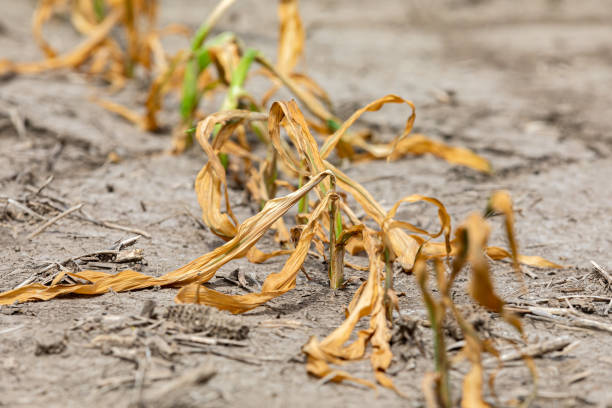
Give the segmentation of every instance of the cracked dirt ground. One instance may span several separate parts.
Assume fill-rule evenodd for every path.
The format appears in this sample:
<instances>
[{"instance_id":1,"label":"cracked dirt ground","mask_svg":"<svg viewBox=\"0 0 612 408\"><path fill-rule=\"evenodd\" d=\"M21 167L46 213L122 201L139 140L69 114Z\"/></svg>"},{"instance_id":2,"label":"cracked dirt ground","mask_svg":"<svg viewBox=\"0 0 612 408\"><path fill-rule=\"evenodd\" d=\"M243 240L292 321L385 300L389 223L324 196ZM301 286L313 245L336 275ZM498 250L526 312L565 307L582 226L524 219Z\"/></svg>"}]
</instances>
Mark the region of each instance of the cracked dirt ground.
<instances>
[{"instance_id":1,"label":"cracked dirt ground","mask_svg":"<svg viewBox=\"0 0 612 408\"><path fill-rule=\"evenodd\" d=\"M539 0L337 1L314 0L301 2L302 17L307 30L306 59L301 67L329 92L341 116L389 92L414 101L417 107L416 130L453 145L468 147L492 161L496 173L488 177L429 157L408 157L393 163L373 162L355 165L345 170L388 207L399 198L414 193L436 196L446 205L455 226L472 211L482 211L491 192L501 188L511 191L517 212L517 234L522 252L542 256L569 267L562 270L531 269L537 279L527 279L527 294L523 294L509 263L493 264L496 286L508 302L565 307L580 296L612 297L612 292L590 267L591 259L611 271L612 114L612 4L605 0ZM68 217L31 241L24 239L39 222L9 206L7 200L23 198L53 174L54 180L43 192L70 204L80 203L95 218L146 230L152 238L141 238L136 246L144 250L143 272L159 276L214 248L221 242L193 219L199 212L192 185L205 159L199 148L177 158L162 154L169 144L169 131L147 135L87 100L91 95L104 92L77 73L56 72L37 76L3 78L0 87L0 291L11 289L41 269L40 265L107 248L132 234ZM393 380L411 398L407 401L384 389L377 393L350 385L323 384L306 375L299 348L311 335L324 336L340 323L356 284L334 294L326 285L326 269L313 258L305 265L312 282L300 275L296 289L239 318L250 330L245 348L215 346L216 353L180 353L160 367L175 377L198 365L210 363L218 373L205 384L187 388L176 401L187 406L332 406L423 406L420 385L423 374L432 368L429 331L420 329L427 357L411 348L394 345ZM134 377L134 363L90 346L97 329L85 330L84 323L110 321L116 316L138 315L148 299L160 306L173 304L174 289L159 289L84 298L74 297L0 308L0 406L123 407L140 400L154 407L166 402L147 399L169 380L148 379L138 387L128 381L110 388L108 380ZM534 343L568 335L573 347L537 359L540 393L533 406L612 406L612 334L525 318L528 339ZM28 61L41 57L28 30L34 1L0 0L0 58ZM252 0L240 2L221 22L218 30L231 29L268 55L275 55L276 39L276 9ZM496 377L497 400L488 393L488 399L504 407L528 397L532 385L523 364L509 363ZM162 2L160 23L179 22L195 28L215 2L184 0ZM418 320L426 317L413 277L399 274L396 282L402 313ZM392 137L407 113L392 106L363 119L383 137ZM220 271L223 276L238 268L253 274L260 283L268 272L280 268L282 259L258 265L235 262ZM66 23L56 19L47 28L51 42L68 48L76 39ZM587 317L612 324L606 303L587 301L588 305L572 304ZM113 98L135 107L143 100L143 83L134 83ZM435 212L410 209L400 214L428 229L435 221ZM517 337L494 316L486 314L493 336ZM244 219L252 212L240 191L232 191L238 217ZM26 120L26 135L18 135L6 113L13 109ZM348 365L353 374L370 379L368 362ZM225 292L240 293L241 289L221 278L211 283ZM452 376L456 396L460 389L461 367ZM124 158L119 164L106 161L110 151ZM467 297L458 293L457 303L468 304ZM500 234L494 234L493 243L504 244ZM163 118L170 125L174 117L168 112Z\"/></svg>"}]
</instances>

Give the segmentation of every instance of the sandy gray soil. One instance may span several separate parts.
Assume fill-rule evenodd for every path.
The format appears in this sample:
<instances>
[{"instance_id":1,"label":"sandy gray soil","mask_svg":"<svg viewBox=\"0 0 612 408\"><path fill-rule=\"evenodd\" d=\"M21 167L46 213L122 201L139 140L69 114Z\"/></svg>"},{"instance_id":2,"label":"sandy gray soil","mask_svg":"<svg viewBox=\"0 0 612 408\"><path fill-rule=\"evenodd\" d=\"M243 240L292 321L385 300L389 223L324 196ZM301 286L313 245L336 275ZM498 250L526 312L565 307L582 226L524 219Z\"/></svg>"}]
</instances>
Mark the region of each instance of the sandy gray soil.
<instances>
[{"instance_id":1,"label":"sandy gray soil","mask_svg":"<svg viewBox=\"0 0 612 408\"><path fill-rule=\"evenodd\" d=\"M468 147L491 160L496 172L489 177L430 157L409 157L393 163L375 162L348 167L347 172L372 192L386 208L403 196L416 193L434 196L446 204L456 226L469 212L482 210L491 191L502 188L511 191L517 212L517 231L522 253L538 255L569 266L562 270L529 269L537 278L527 280L527 294L523 294L509 263L493 264L496 286L508 302L567 308L566 297L584 318L612 324L607 304L584 296L612 297L611 291L589 265L592 259L611 271L612 107L612 5L606 0L565 1L561 0L331 1L302 1L303 18L308 32L306 60L301 67L327 89L344 118L358 107L389 92L414 101L417 107L417 130L453 145ZM379 394L353 385L324 384L306 375L300 348L312 334L322 338L342 321L343 311L357 286L334 293L327 287L325 266L311 258L305 266L313 281L299 277L297 289L237 319L251 329L243 347L214 346L180 347L170 357L151 344L157 332L135 318L149 299L161 307L173 304L174 289L147 290L88 298L74 297L0 308L0 406L13 407L123 407L139 401L152 406L394 406L422 406L421 378L432 366L430 332L421 326L414 336L424 344L425 356L412 344L394 344L393 380L411 398L407 401L382 388ZM194 220L199 211L192 185L206 157L197 148L178 158L162 154L169 144L169 132L146 134L88 101L88 97L105 91L78 73L59 73L3 79L0 89L0 291L11 289L36 273L38 282L49 278L40 271L45 264L107 248L133 234L96 225L70 216L30 241L25 238L41 222L9 205L7 199L23 199L52 174L55 180L36 199L59 207L81 203L94 218L146 230L152 238L141 238L134 247L144 249L144 263L132 266L154 276L168 272L219 245L221 241ZM532 344L568 335L573 346L535 360L539 371L539 395L532 407L612 406L612 334L525 318L527 337ZM271 3L252 0L232 9L218 29L231 29L268 54L275 55L277 14ZM0 6L0 58L32 60L40 58L28 28L34 1L1 1ZM532 383L523 364L510 362L496 376L497 399L488 394L489 401L507 407L528 397ZM162 2L162 23L179 22L195 27L211 8L213 1ZM164 397L155 394L172 380L203 364L212 364L217 374L207 382ZM399 274L396 283L403 315L424 320L426 316L412 276ZM392 107L364 118L363 124L376 128L381 137L390 137L402 124L406 111ZM118 356L116 351L91 345L96 335L115 333L136 338L138 356ZM52 43L68 47L77 40L67 23L56 18L46 27ZM266 274L281 267L282 259L258 266L239 261L219 271L225 276L238 267L262 281ZM144 82L133 83L113 98L136 107L143 99ZM420 208L404 210L400 215L428 228L435 224L435 211ZM495 315L480 316L489 335L517 338ZM241 191L231 191L238 217L243 219L253 214ZM19 136L7 116L12 109L26 119L26 135ZM372 375L367 361L346 366L353 374L369 379ZM244 291L220 277L210 284L230 294ZM455 397L460 395L461 365L452 375ZM163 118L169 126L175 119L172 102ZM124 159L116 164L107 161L108 152L116 152ZM38 212L52 217L58 211L40 205ZM494 243L504 245L498 220ZM468 306L468 298L459 290L456 302Z\"/></svg>"}]
</instances>

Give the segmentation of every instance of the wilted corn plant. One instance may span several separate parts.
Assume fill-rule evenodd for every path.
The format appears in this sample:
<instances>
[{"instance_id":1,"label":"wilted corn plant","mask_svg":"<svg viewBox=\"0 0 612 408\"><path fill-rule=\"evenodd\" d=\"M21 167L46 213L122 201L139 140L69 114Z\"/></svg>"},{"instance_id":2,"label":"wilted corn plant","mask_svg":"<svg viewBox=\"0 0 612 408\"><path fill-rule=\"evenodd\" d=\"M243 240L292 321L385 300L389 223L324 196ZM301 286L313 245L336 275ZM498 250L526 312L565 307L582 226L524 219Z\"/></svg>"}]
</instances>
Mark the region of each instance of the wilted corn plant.
<instances>
[{"instance_id":1,"label":"wilted corn plant","mask_svg":"<svg viewBox=\"0 0 612 408\"><path fill-rule=\"evenodd\" d=\"M463 407L486 406L482 397L482 352L497 353L490 343L482 340L459 312L449 294L456 277L467 263L473 273L469 292L475 300L521 330L519 319L505 311L503 303L493 290L485 254L494 259L511 257L518 272L518 262L539 266L559 267L541 258L518 255L514 236L511 200L506 193L493 194L487 213L504 213L510 250L486 246L489 228L482 216L474 215L455 231L455 238L451 240L451 219L441 202L431 197L412 195L399 200L388 212L360 185L325 160L333 153L352 159L398 158L406 154L431 153L452 162L488 172L489 163L466 149L448 147L411 132L415 116L413 103L390 94L357 111L343 123L326 108L327 96L311 79L293 71L303 49L304 34L295 0L284 0L279 3L280 29L278 61L275 66L254 49L244 49L233 33L223 33L207 40L213 26L234 0L222 0L194 35L191 47L168 60L159 42L160 33L150 28L156 14L154 1L72 1L73 24L88 37L76 50L60 58L41 35L41 28L54 9L68 1L41 1L34 17L34 35L49 59L41 63L25 64L0 63L0 70L29 74L55 68L77 68L91 58L90 73L102 73L114 86L121 86L138 62L148 68L153 54L157 75L148 94L144 116L107 101L99 102L150 131L157 127L156 115L164 95L181 84L181 123L175 134L174 150L181 151L190 143L185 132L199 115L196 110L203 94L225 87L226 93L219 112L207 116L196 126L195 137L209 158L196 179L196 191L206 225L227 243L177 270L156 278L129 270L113 275L96 271L60 272L50 286L31 284L0 295L0 305L17 301L46 300L66 293L89 294L140 289L159 285L181 287L175 301L205 304L236 313L246 312L292 289L312 245L324 257L327 244L330 286L336 290L343 285L344 254L365 251L369 259L368 278L359 288L348 306L346 321L322 341L312 337L302 349L308 357L307 372L336 381L352 380L374 388L371 382L332 368L331 364L363 358L368 344L372 347L371 362L377 382L400 393L385 373L391 363L390 330L393 309L399 307L393 288L392 264L396 261L407 271L413 272L421 290L434 334L435 372L425 377L424 391L428 404L449 406L452 402L448 373L450 363L445 353L442 323L448 310L462 330L467 341L462 354L472 365L463 382ZM260 293L230 296L203 286L223 264L244 256L255 263L286 254L290 255L280 272L268 275ZM411 109L403 133L389 144L372 144L364 133L348 131L364 112L378 110L387 103L407 104ZM427 202L437 207L441 228L435 234L394 218L401 203ZM228 173L241 180L251 195L262 204L262 211L240 224L232 212L226 181ZM258 62L274 83L260 104L242 88L254 62ZM275 102L266 116L263 106L281 84L285 85L319 121L306 120L295 102ZM266 254L254 246L268 230L275 230L276 240L287 248ZM337 192L349 193L378 227L367 227ZM248 127L268 146L265 159L254 155L245 138ZM426 260L433 259L440 297L436 300L427 287ZM129 41L125 52L108 34L118 24L123 24ZM360 331L355 342L345 346L360 318L370 316L370 328ZM295 227L289 231L282 216L295 204L299 206ZM148 16L149 28L141 35L136 21L140 15ZM91 283L83 284L62 284L64 273ZM320 148L310 131L309 124L326 136ZM453 256L448 276L440 258ZM282 198L275 198L278 187L294 190ZM444 242L436 243L428 240L444 235ZM209 71L211 65L217 68L217 78ZM311 202L309 194L313 189L317 199ZM281 128L285 129L288 140L281 135ZM110 65L103 64L111 54Z\"/></svg>"},{"instance_id":2,"label":"wilted corn plant","mask_svg":"<svg viewBox=\"0 0 612 408\"><path fill-rule=\"evenodd\" d=\"M0 73L35 74L46 70L84 68L91 74L105 78L116 88L123 86L126 80L132 76L137 65L142 66L152 74L153 78L145 103L145 110L143 114L108 100L96 99L100 105L122 116L145 130L151 131L159 128L157 116L165 96L172 91L180 93L180 123L174 128L173 151L178 154L190 145L192 139L190 129L196 119L203 117L198 108L201 98L214 92L225 91L225 96L219 110L246 109L254 111L265 111L264 106L280 86L284 85L314 117L307 122L323 136L327 136L339 129L342 121L331 112L329 98L323 89L307 76L294 70L303 53L305 34L299 13L298 0L279 0L278 11L280 23L277 63L273 64L257 50L243 47L242 41L231 32L223 32L209 39L210 33L223 14L236 0L221 0L193 36L189 49L183 50L170 57L162 47L160 37L169 34L188 34L188 29L178 25L171 25L161 29L156 29L157 2L153 0L39 0L33 19L33 31L35 39L47 57L44 61L32 63L15 63L4 60L0 61ZM343 132L342 139L334 144L338 156L354 160L396 158L409 154L421 154L430 153L449 161L487 172L491 169L487 161L465 149L450 147L420 135L403 138L396 144L373 144L368 142L368 132L352 132ZM61 55L45 40L42 31L43 25L55 12L59 12L70 7L71 20L77 30L85 36L84 41L71 51ZM255 61L262 67L261 72L272 80L274 86L261 98L261 102L244 90L244 84ZM262 142L267 143L270 156L268 172L273 175L275 157L272 147L268 142L265 126L253 122L251 126ZM125 33L125 43L111 35L115 27L121 27ZM242 148L244 155L251 149L245 138L233 149ZM377 109L372 105L363 109Z\"/></svg>"},{"instance_id":3,"label":"wilted corn plant","mask_svg":"<svg viewBox=\"0 0 612 408\"><path fill-rule=\"evenodd\" d=\"M180 26L172 25L160 30L155 29L157 5L155 0L40 0L34 12L32 27L34 38L47 58L38 62L17 63L5 60L0 61L0 73L33 74L56 69L77 69L87 64L86 73L106 79L115 88L121 88L127 79L133 76L135 67L139 65L148 70L163 70L167 62L160 40L164 34L183 34L186 30ZM42 26L56 13L68 10L73 27L85 37L80 44L68 52L60 53L46 41ZM121 28L124 33L125 42L110 35L116 28Z\"/></svg>"},{"instance_id":4,"label":"wilted corn plant","mask_svg":"<svg viewBox=\"0 0 612 408\"><path fill-rule=\"evenodd\" d=\"M365 111L379 109L386 103L404 101L396 96L387 96L361 109L339 128L320 148L310 131L305 119L295 102L274 102L268 114L241 110L219 112L208 116L198 124L195 135L209 159L196 178L196 192L203 211L203 220L215 234L226 240L225 244L174 271L155 278L128 269L114 275L103 272L85 271L75 273L61 272L88 282L84 284L61 284L62 275L58 275L52 285L32 284L0 294L0 304L49 299L68 293L90 295L160 286L181 287L175 300L180 303L200 303L237 313L249 311L294 288L299 273L312 245L322 253L325 243L329 247L330 285L335 288L342 284L343 254L365 251L369 259L368 278L358 289L348 307L345 322L322 341L312 337L302 350L308 356L307 371L313 375L337 381L348 380L375 387L370 381L352 376L347 372L334 369L330 365L363 358L368 344L372 347L371 362L377 382L400 393L385 373L392 360L390 344L390 309L399 307L392 285L391 262L398 261L405 270L413 271L421 289L435 335L436 373L430 376L426 394L448 407L451 399L447 373L449 364L444 352L441 322L447 309L457 321L467 337L463 354L473 366L463 381L463 407L483 406L481 353L496 353L492 346L479 338L458 311L449 295L453 282L465 264L470 264L472 272L470 294L479 304L497 313L520 330L520 321L505 310L503 302L493 291L485 253L495 258L511 257L518 269L518 262L539 266L559 267L538 257L521 257L516 251L513 231L511 201L506 193L495 193L490 202L490 212L505 213L507 234L511 250L486 246L489 228L482 216L474 215L455 231L455 238L451 240L451 220L442 203L431 197L411 195L397 202L389 211L385 211L366 189L336 168L326 160L354 120ZM279 173L294 181L300 179L303 185L297 189L291 181L276 179L274 184L295 190L284 197L268 199L259 213L239 224L232 212L226 182L227 169L218 153L226 152L231 160L255 160L255 156L233 147L232 136L240 139L246 125L266 122L270 143L278 151ZM244 256L252 262L262 262L271 257L290 254L281 271L267 276L260 292L241 295L227 295L204 286L222 265ZM292 233L286 234L296 238L293 248L265 254L254 246L268 230L276 229L282 235L283 216L291 207L306 199L312 190L318 198L310 203L311 211L300 213ZM441 229L432 233L395 218L399 205L420 201L437 206ZM424 261L434 259L441 300L434 300L427 288ZM350 195L375 222L376 229L366 226L338 193L338 189ZM263 197L270 190L258 175L252 177L252 191ZM346 345L359 320L370 316L370 328L357 332L357 340ZM446 276L438 259L453 256L450 276ZM428 240L442 235L445 241L439 243ZM393 142L393 146L400 146L406 135ZM412 112L406 124L409 129L413 120ZM285 130L288 141L281 135L281 127Z\"/></svg>"}]
</instances>

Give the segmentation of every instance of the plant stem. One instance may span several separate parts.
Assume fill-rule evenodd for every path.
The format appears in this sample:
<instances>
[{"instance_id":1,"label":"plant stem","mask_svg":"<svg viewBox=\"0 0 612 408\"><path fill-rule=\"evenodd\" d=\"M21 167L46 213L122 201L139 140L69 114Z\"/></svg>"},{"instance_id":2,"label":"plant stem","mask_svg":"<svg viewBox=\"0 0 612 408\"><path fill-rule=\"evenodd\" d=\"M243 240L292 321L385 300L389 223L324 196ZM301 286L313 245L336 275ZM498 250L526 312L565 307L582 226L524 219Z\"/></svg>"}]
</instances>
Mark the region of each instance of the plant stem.
<instances>
[{"instance_id":1,"label":"plant stem","mask_svg":"<svg viewBox=\"0 0 612 408\"><path fill-rule=\"evenodd\" d=\"M439 389L439 396L443 407L451 408L450 388L448 370L449 366L447 358L444 337L442 323L442 321L433 321L437 319L430 319L432 323L432 329L434 332L434 350L436 370L439 374L440 378Z\"/></svg>"},{"instance_id":2,"label":"plant stem","mask_svg":"<svg viewBox=\"0 0 612 408\"><path fill-rule=\"evenodd\" d=\"M93 7L97 22L101 22L104 18L105 14L105 8L104 1L102 0L94 0L93 3Z\"/></svg>"},{"instance_id":3,"label":"plant stem","mask_svg":"<svg viewBox=\"0 0 612 408\"><path fill-rule=\"evenodd\" d=\"M393 311L393 304L388 292L393 289L393 263L391 259L389 250L386 246L384 251L385 261L385 276L384 293L383 302L386 312L386 316L388 321L393 322L393 317L392 315Z\"/></svg>"},{"instance_id":4,"label":"plant stem","mask_svg":"<svg viewBox=\"0 0 612 408\"><path fill-rule=\"evenodd\" d=\"M298 202L298 209L297 224L305 224L307 219L306 215L309 211L309 207L308 194L302 196ZM299 174L298 187L300 188L304 185L305 179L304 174ZM302 162L302 169L305 169L305 164Z\"/></svg>"},{"instance_id":5,"label":"plant stem","mask_svg":"<svg viewBox=\"0 0 612 408\"><path fill-rule=\"evenodd\" d=\"M224 13L236 0L221 0L217 6L209 16L207 20L200 25L193 38L191 47L194 52L198 50L204 42L210 32Z\"/></svg>"},{"instance_id":6,"label":"plant stem","mask_svg":"<svg viewBox=\"0 0 612 408\"><path fill-rule=\"evenodd\" d=\"M239 98L244 91L243 86L250 68L255 58L258 54L257 50L250 48L245 52L237 66L234 70L232 74L230 86L220 110L223 111L237 108Z\"/></svg>"},{"instance_id":7,"label":"plant stem","mask_svg":"<svg viewBox=\"0 0 612 408\"><path fill-rule=\"evenodd\" d=\"M417 260L413 269L413 272L417 278L418 283L427 309L433 335L434 345L434 353L435 369L439 376L439 380L437 390L439 400L442 407L447 408L451 408L451 396L448 371L449 367L444 340L443 325L446 310L444 300L436 301L427 287L427 272L424 264Z\"/></svg>"},{"instance_id":8,"label":"plant stem","mask_svg":"<svg viewBox=\"0 0 612 408\"><path fill-rule=\"evenodd\" d=\"M230 86L220 109L222 111L237 109L240 96L242 95L244 91L243 86L250 68L254 60L258 53L256 49L249 48L242 57L237 66L232 73ZM229 163L229 159L225 153L219 153L219 157L223 163ZM217 125L214 130L212 138L213 140L221 129L221 125Z\"/></svg>"},{"instance_id":9,"label":"plant stem","mask_svg":"<svg viewBox=\"0 0 612 408\"><path fill-rule=\"evenodd\" d=\"M278 176L277 161L277 153L273 146L269 144L268 149L267 157L266 161L267 165L263 172L264 184L266 192L266 200L262 200L261 207L262 208L268 200L275 198L276 192L276 180Z\"/></svg>"},{"instance_id":10,"label":"plant stem","mask_svg":"<svg viewBox=\"0 0 612 408\"><path fill-rule=\"evenodd\" d=\"M330 225L329 231L330 235L329 241L330 239L329 248L330 252L329 261L329 269L330 287L333 289L339 289L342 285L344 281L343 271L344 259L344 246L337 242L342 232L342 227L340 213L338 203L337 204L338 197L336 193L336 181L334 176L330 180L331 189L329 194L332 194L329 213ZM340 220L339 229L338 226L338 220Z\"/></svg>"}]
</instances>

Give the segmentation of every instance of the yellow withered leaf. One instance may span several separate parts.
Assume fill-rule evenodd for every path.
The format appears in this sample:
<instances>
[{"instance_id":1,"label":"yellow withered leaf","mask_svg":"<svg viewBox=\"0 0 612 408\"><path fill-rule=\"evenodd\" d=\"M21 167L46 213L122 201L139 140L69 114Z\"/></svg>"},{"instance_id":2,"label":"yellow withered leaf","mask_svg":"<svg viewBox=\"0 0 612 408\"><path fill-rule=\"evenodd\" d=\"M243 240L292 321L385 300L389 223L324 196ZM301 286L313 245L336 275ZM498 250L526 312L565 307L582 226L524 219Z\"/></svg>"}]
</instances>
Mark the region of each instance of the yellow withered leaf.
<instances>
[{"instance_id":1,"label":"yellow withered leaf","mask_svg":"<svg viewBox=\"0 0 612 408\"><path fill-rule=\"evenodd\" d=\"M15 63L5 60L0 60L0 75L8 73L27 74L39 73L48 70L64 68L76 68L85 62L90 56L93 50L105 39L121 18L124 11L120 8L114 8L89 36L82 43L69 53L60 56L56 56L39 62L25 63Z\"/></svg>"},{"instance_id":2,"label":"yellow withered leaf","mask_svg":"<svg viewBox=\"0 0 612 408\"><path fill-rule=\"evenodd\" d=\"M408 154L420 155L430 153L449 162L466 166L482 172L491 172L491 166L487 160L467 149L448 146L442 143L431 140L421 134L410 135L415 119L415 108L413 103L398 96L390 94L371 102L351 115L332 136L327 139L321 149L321 157L325 159L341 143L346 146L341 150L354 157L353 147L357 147L367 152L371 158L394 160ZM366 112L372 112L380 110L386 103L407 104L412 110L406 122L402 133L390 143L382 144L369 143L361 133L347 133L349 128Z\"/></svg>"},{"instance_id":3,"label":"yellow withered leaf","mask_svg":"<svg viewBox=\"0 0 612 408\"><path fill-rule=\"evenodd\" d=\"M492 211L504 214L505 218L505 223L506 233L511 252L514 267L517 272L520 272L520 268L518 258L518 246L515 238L514 229L514 213L512 205L512 201L508 192L504 191L495 191L489 201L487 212Z\"/></svg>"},{"instance_id":4,"label":"yellow withered leaf","mask_svg":"<svg viewBox=\"0 0 612 408\"><path fill-rule=\"evenodd\" d=\"M310 247L314 234L315 226L323 211L327 210L329 195L318 204L309 217L309 221L303 229L297 244L291 255L280 272L268 275L262 286L261 292L241 295L227 295L200 285L201 281L196 282L181 289L174 300L179 303L199 303L236 313L243 313L287 292L295 287L297 275L300 271Z\"/></svg>"},{"instance_id":5,"label":"yellow withered leaf","mask_svg":"<svg viewBox=\"0 0 612 408\"><path fill-rule=\"evenodd\" d=\"M207 116L203 121L199 122L196 131L196 138L208 157L208 161L198 174L195 184L196 194L202 210L202 218L205 224L210 228L213 233L226 240L232 239L236 235L237 221L231 210L227 189L226 174L225 169L218 156L223 146L237 126L244 121L265 120L267 115L262 113L243 111L223 111ZM209 139L218 125L222 125L230 120L234 123L221 128L211 142ZM226 206L226 212L221 211L222 199L224 199Z\"/></svg>"},{"instance_id":6,"label":"yellow withered leaf","mask_svg":"<svg viewBox=\"0 0 612 408\"><path fill-rule=\"evenodd\" d=\"M347 316L343 323L323 340L319 342L314 336L302 347L302 351L307 355L307 370L310 374L321 378L325 377L337 382L347 380L373 387L369 381L355 377L345 372L332 369L328 364L340 364L345 361L355 360L363 358L368 342L372 345L373 351L370 360L378 383L399 393L392 381L385 373L391 362L392 356L389 344L390 332L383 305L383 289L381 284L380 275L384 264L382 260L380 242L374 237L375 233L363 225L359 226L369 258L369 273L367 281L357 291L347 310ZM345 345L359 320L370 314L370 327L364 330L360 330L355 341L349 345Z\"/></svg>"},{"instance_id":7,"label":"yellow withered leaf","mask_svg":"<svg viewBox=\"0 0 612 408\"><path fill-rule=\"evenodd\" d=\"M386 213L382 207L365 188L353 180L330 163L325 161L326 168L331 169L336 176L338 187L342 190L347 191L362 207L366 214L372 218L382 229L385 223ZM410 270L414 263L420 245L418 241L400 228L396 227L390 227L384 231L385 233L384 238L389 248L393 253L394 256L405 270Z\"/></svg>"},{"instance_id":8,"label":"yellow withered leaf","mask_svg":"<svg viewBox=\"0 0 612 408\"><path fill-rule=\"evenodd\" d=\"M488 408L491 406L483 400L482 391L483 378L482 367L480 364L473 364L470 370L463 379L463 397L461 403L461 408Z\"/></svg>"},{"instance_id":9,"label":"yellow withered leaf","mask_svg":"<svg viewBox=\"0 0 612 408\"><path fill-rule=\"evenodd\" d=\"M288 74L292 72L302 54L304 48L305 34L299 13L298 0L279 0L278 13L280 24L277 63L277 68L281 71Z\"/></svg>"},{"instance_id":10,"label":"yellow withered leaf","mask_svg":"<svg viewBox=\"0 0 612 408\"><path fill-rule=\"evenodd\" d=\"M53 47L45 40L42 30L44 23L52 17L55 8L66 4L67 0L42 0L37 3L32 19L32 33L35 40L41 50L43 51L47 58L52 58L58 54Z\"/></svg>"},{"instance_id":11,"label":"yellow withered leaf","mask_svg":"<svg viewBox=\"0 0 612 408\"><path fill-rule=\"evenodd\" d=\"M319 151L323 159L327 158L337 145L342 141L348 144L357 146L367 151L377 157L387 157L393 150L395 143L408 135L412 129L416 115L415 108L413 103L398 96L390 94L376 100L368 104L351 115L332 136L327 139ZM406 122L402 135L392 143L378 149L373 148L362 138L360 138L358 133L351 134L347 133L348 129L367 111L373 112L380 110L386 103L407 104L411 109L411 113Z\"/></svg>"},{"instance_id":12,"label":"yellow withered leaf","mask_svg":"<svg viewBox=\"0 0 612 408\"><path fill-rule=\"evenodd\" d=\"M440 142L434 141L421 134L414 134L397 142L393 150L389 155L389 160L394 160L407 154L422 155L428 153L445 160L450 163L457 164L486 173L492 172L492 168L489 161L468 149L460 147L452 147ZM383 149L378 149L380 157L388 150L383 145ZM372 150L376 147L371 147Z\"/></svg>"},{"instance_id":13,"label":"yellow withered leaf","mask_svg":"<svg viewBox=\"0 0 612 408\"><path fill-rule=\"evenodd\" d=\"M552 262L542 257L538 256L533 256L518 254L517 259L519 263L529 266L544 268L562 269L566 267L565 266ZM486 248L486 253L491 259L495 260L499 260L508 258L512 258L512 254L505 249L493 246Z\"/></svg>"},{"instance_id":14,"label":"yellow withered leaf","mask_svg":"<svg viewBox=\"0 0 612 408\"><path fill-rule=\"evenodd\" d=\"M436 238L444 233L446 252L448 256L451 252L450 236L451 232L451 219L444 206L438 199L434 198L415 194L401 199L394 204L387 214L383 223L383 231L384 231L394 228L403 228L419 234L427 235L432 238ZM435 205L438 209L438 215L441 227L437 233L432 233L417 227L410 223L401 221L393 220L399 207L403 203L415 203L421 201L427 202Z\"/></svg>"},{"instance_id":15,"label":"yellow withered leaf","mask_svg":"<svg viewBox=\"0 0 612 408\"><path fill-rule=\"evenodd\" d=\"M338 133L331 137L320 150L314 138L309 131L308 126L296 103L292 102L275 102L270 109L268 121L268 128L270 139L284 164L297 174L304 173L305 169L312 173L317 173L326 169L331 170L336 177L338 187L352 195L368 215L373 218L383 229L387 213L363 186L353 180L325 160L320 152L331 152L343 134ZM405 269L411 269L419 246L418 242L396 226L385 229L385 238L394 254ZM299 157L297 157L283 144L280 135L280 123L283 123ZM378 108L388 101L392 101L396 103L407 102L398 97L390 96L369 105L371 109ZM329 184L325 181L318 190L323 195L329 188ZM307 168L303 169L301 163L305 163Z\"/></svg>"},{"instance_id":16,"label":"yellow withered leaf","mask_svg":"<svg viewBox=\"0 0 612 408\"><path fill-rule=\"evenodd\" d=\"M187 57L187 53L183 52L178 52L160 72L153 81L149 90L145 104L145 113L141 114L123 105L107 100L94 97L93 101L109 111L114 113L133 123L143 130L148 131L153 131L158 129L157 114L161 108L162 100L164 96L168 91L168 87L176 73L177 67L183 64Z\"/></svg>"}]
</instances>

